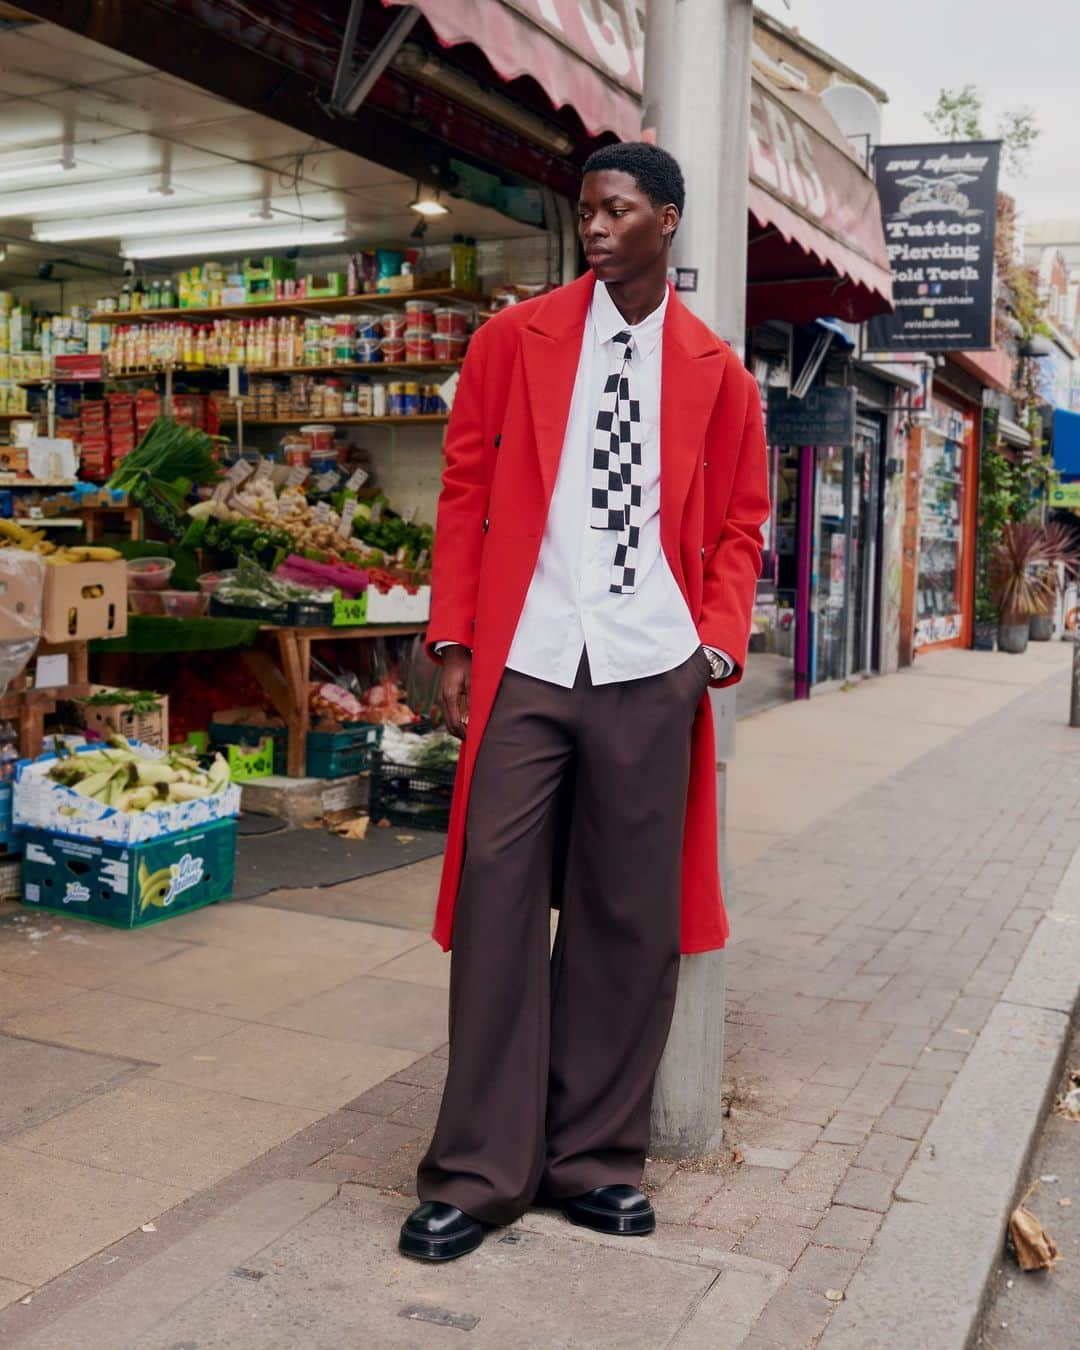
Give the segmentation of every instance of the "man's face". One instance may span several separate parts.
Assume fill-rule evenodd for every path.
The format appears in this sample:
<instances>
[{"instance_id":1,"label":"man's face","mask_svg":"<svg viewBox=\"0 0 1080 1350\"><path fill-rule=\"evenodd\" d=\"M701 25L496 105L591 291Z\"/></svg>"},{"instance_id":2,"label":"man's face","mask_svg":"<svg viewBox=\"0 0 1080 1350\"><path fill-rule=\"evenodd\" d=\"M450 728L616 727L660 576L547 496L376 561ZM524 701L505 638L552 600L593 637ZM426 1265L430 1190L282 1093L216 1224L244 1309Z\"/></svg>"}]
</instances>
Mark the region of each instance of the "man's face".
<instances>
[{"instance_id":1,"label":"man's face","mask_svg":"<svg viewBox=\"0 0 1080 1350\"><path fill-rule=\"evenodd\" d=\"M678 213L674 205L656 206L642 190L632 175L622 170L602 170L586 174L582 182L578 203L579 233L588 263L599 280L609 283L626 281L646 270L666 251L667 242L678 222Z\"/></svg>"}]
</instances>

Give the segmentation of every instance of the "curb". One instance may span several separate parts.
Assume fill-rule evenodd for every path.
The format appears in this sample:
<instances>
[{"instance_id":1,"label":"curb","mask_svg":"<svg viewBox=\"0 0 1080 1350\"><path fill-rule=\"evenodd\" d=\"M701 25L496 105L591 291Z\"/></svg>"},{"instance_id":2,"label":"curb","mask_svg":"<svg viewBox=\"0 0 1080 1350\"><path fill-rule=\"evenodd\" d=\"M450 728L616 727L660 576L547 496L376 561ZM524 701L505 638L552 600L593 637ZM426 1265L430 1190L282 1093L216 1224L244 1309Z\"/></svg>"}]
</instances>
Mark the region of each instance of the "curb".
<instances>
[{"instance_id":1,"label":"curb","mask_svg":"<svg viewBox=\"0 0 1080 1350\"><path fill-rule=\"evenodd\" d=\"M992 1274L1001 1257L1008 1217L1019 1196L1047 1106L1058 1079L1080 990L1080 853L1078 849L1004 991L894 1193L894 1202L819 1344L831 1350L962 1350L975 1339Z\"/></svg>"}]
</instances>

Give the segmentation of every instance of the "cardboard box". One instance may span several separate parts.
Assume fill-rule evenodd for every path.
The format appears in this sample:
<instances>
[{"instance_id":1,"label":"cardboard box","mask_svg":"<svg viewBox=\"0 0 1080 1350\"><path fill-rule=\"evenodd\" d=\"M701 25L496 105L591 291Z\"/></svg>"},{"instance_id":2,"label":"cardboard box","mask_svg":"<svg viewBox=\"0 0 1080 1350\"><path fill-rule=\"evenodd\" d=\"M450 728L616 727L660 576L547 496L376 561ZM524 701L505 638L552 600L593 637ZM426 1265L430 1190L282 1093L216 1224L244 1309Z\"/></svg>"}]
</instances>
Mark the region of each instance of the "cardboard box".
<instances>
[{"instance_id":1,"label":"cardboard box","mask_svg":"<svg viewBox=\"0 0 1080 1350\"><path fill-rule=\"evenodd\" d=\"M169 746L168 731L168 695L156 695L159 706L157 711L145 714L135 714L130 703L88 704L81 700L77 703L84 728L95 731L104 739L114 733L160 750L167 750ZM91 685L91 695L109 691L109 686Z\"/></svg>"},{"instance_id":2,"label":"cardboard box","mask_svg":"<svg viewBox=\"0 0 1080 1350\"><path fill-rule=\"evenodd\" d=\"M367 624L403 623L424 623L430 618L431 586L421 586L414 595L403 586L394 586L385 594L370 586L367 591Z\"/></svg>"},{"instance_id":3,"label":"cardboard box","mask_svg":"<svg viewBox=\"0 0 1080 1350\"><path fill-rule=\"evenodd\" d=\"M237 839L237 822L230 819L132 846L100 841L68 838L39 830L26 831L22 876L22 900L27 906L63 913L122 928L143 927L230 897L234 886Z\"/></svg>"},{"instance_id":4,"label":"cardboard box","mask_svg":"<svg viewBox=\"0 0 1080 1350\"><path fill-rule=\"evenodd\" d=\"M28 473L28 452L26 446L16 446L6 445L0 447L0 471L7 473L15 473L24 474Z\"/></svg>"},{"instance_id":5,"label":"cardboard box","mask_svg":"<svg viewBox=\"0 0 1080 1350\"><path fill-rule=\"evenodd\" d=\"M54 644L98 638L118 638L127 633L127 604L126 563L122 560L47 566L46 571L42 621L42 636L45 641Z\"/></svg>"},{"instance_id":6,"label":"cardboard box","mask_svg":"<svg viewBox=\"0 0 1080 1350\"><path fill-rule=\"evenodd\" d=\"M55 835L129 844L139 843L207 825L239 814L241 790L235 783L216 795L187 802L174 803L142 812L125 813L59 784L48 776L56 760L55 754L45 754L34 760L24 760L17 763L13 807L13 823L16 828L44 830ZM165 753L149 747L135 745L146 758L165 759ZM74 753L89 753L98 747L89 745Z\"/></svg>"}]
</instances>

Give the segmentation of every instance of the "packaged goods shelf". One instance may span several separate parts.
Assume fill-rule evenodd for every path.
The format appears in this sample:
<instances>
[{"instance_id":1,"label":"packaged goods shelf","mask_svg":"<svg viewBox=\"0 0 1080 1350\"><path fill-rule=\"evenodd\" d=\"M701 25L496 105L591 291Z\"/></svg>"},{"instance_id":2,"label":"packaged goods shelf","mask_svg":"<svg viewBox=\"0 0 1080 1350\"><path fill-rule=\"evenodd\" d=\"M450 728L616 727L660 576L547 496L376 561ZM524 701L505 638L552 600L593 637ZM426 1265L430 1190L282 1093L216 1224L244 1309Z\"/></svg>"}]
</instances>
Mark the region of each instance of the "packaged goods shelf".
<instances>
[{"instance_id":1,"label":"packaged goods shelf","mask_svg":"<svg viewBox=\"0 0 1080 1350\"><path fill-rule=\"evenodd\" d=\"M321 422L330 425L362 425L385 424L405 425L416 424L441 424L449 421L449 413L375 416L330 416L311 414L278 418L263 418L244 415L244 427L304 425ZM220 420L224 424L231 424L237 420L235 415L223 413Z\"/></svg>"},{"instance_id":2,"label":"packaged goods shelf","mask_svg":"<svg viewBox=\"0 0 1080 1350\"><path fill-rule=\"evenodd\" d=\"M246 363L238 363L250 378L265 376L296 374L331 374L347 372L353 374L371 374L381 372L415 372L459 369L464 362L460 360L407 362L360 362L311 365L257 366ZM227 375L229 367L225 365L184 366L176 365L169 368L159 367L133 371L123 371L97 376L70 376L60 375L20 381L19 387L31 389L47 387L52 384L80 384L146 380L158 378L170 373L174 376L209 375ZM37 415L32 413L3 413L0 417L30 419Z\"/></svg>"},{"instance_id":3,"label":"packaged goods shelf","mask_svg":"<svg viewBox=\"0 0 1080 1350\"><path fill-rule=\"evenodd\" d=\"M145 309L134 311L97 311L90 317L94 323L141 323L147 321L272 316L287 314L313 314L362 312L374 306L402 306L409 300L449 301L473 305L482 303L481 296L450 288L440 288L390 293L367 293L350 296L307 298L285 298L246 304L193 308Z\"/></svg>"}]
</instances>

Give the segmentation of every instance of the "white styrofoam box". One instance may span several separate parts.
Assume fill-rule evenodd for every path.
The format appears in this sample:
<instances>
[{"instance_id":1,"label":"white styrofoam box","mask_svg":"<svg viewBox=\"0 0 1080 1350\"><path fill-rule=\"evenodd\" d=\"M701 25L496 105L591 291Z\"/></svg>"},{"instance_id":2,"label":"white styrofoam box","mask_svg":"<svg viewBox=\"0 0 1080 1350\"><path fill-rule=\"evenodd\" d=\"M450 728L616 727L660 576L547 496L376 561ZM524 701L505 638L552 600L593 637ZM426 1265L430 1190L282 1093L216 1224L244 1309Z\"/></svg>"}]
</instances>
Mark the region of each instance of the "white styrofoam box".
<instances>
[{"instance_id":1,"label":"white styrofoam box","mask_svg":"<svg viewBox=\"0 0 1080 1350\"><path fill-rule=\"evenodd\" d=\"M240 813L241 788L234 783L216 796L189 802L168 804L141 812L125 813L79 794L47 777L58 756L46 755L32 761L20 761L16 769L13 809L13 822L16 827L44 829L56 834L119 843L136 843L208 824ZM166 759L166 752L131 741L130 745L148 759ZM103 747L87 745L75 753L90 753Z\"/></svg>"},{"instance_id":2,"label":"white styrofoam box","mask_svg":"<svg viewBox=\"0 0 1080 1350\"><path fill-rule=\"evenodd\" d=\"M385 595L372 586L367 589L367 624L394 623L424 623L430 618L431 586L420 586L415 594L411 594L404 586L394 586Z\"/></svg>"}]
</instances>

